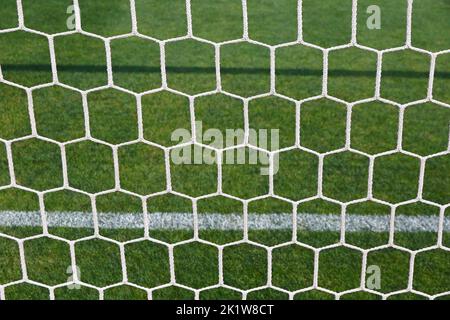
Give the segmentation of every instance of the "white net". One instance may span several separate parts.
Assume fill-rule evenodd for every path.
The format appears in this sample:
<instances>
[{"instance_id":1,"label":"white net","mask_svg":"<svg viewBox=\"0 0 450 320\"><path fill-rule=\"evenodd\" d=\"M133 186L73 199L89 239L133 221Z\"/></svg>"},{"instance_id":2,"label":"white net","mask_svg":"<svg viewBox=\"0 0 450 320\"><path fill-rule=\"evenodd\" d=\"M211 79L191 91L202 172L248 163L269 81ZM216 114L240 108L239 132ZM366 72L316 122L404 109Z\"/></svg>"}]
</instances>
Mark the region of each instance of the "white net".
<instances>
[{"instance_id":1,"label":"white net","mask_svg":"<svg viewBox=\"0 0 450 320\"><path fill-rule=\"evenodd\" d=\"M49 34L28 28L24 17L22 0L17 0L18 27L0 30L0 34L11 33L20 30L45 37L48 41L53 79L51 83L28 87L15 83L2 76L0 66L0 83L26 90L31 124L31 135L11 140L0 139L5 144L10 178L10 183L0 189L16 188L37 194L40 206L40 218L32 223L26 213L9 218L11 225L42 225L42 234L25 238L19 238L4 234L0 234L5 238L15 241L19 247L22 279L0 285L0 298L5 300L7 288L22 283L27 283L48 289L51 299L55 299L55 290L68 285L81 285L98 290L101 299L107 289L127 285L144 290L151 299L155 290L175 286L193 291L198 300L202 291L217 288L228 288L240 292L245 299L250 292L268 288L273 288L288 295L291 300L296 294L316 289L332 294L338 299L345 294L362 291L376 294L385 299L394 294L413 293L432 298L448 295L450 291L428 294L414 288L415 257L419 253L436 249L449 250L443 243L443 235L449 224L444 215L450 205L430 201L423 198L424 178L428 160L450 154L450 147L444 151L424 156L404 150L402 146L404 111L410 106L431 102L445 108L450 108L448 104L433 98L433 83L435 76L436 59L441 55L448 54L450 50L433 52L412 46L412 26L413 0L408 0L406 20L406 41L403 46L381 50L374 49L358 43L357 34L358 0L353 0L351 40L349 44L325 48L304 41L303 26L302 0L298 0L298 39L293 42L270 45L253 40L249 34L247 0L242 0L243 20L243 36L238 39L217 43L196 36L192 21L191 0L186 0L187 34L182 37L160 40L140 33L136 10L135 0L130 0L132 32L112 37L104 37L84 30L78 0L74 0L75 30L56 34ZM222 164L226 150L199 143L196 136L195 105L196 99L218 93L238 99L244 104L245 135L243 144L231 148L248 147L268 153L270 161L268 194L250 199L244 199L228 194L222 190ZM193 197L176 191L172 186L170 153L179 146L168 147L145 139L141 100L143 96L161 92L162 90L189 98L193 137L191 143L216 151L217 157L217 192L199 197ZM117 245L120 249L122 281L103 287L84 282L75 271L70 281L53 286L38 282L30 278L27 271L28 266L24 246L25 242L43 237L65 242L70 248L71 269L77 270L77 244L90 239L101 239ZM61 82L58 73L58 63L54 42L55 38L79 33L103 41L105 48L107 71L107 85L87 90L81 90ZM33 91L52 86L59 86L79 93L82 97L86 134L84 138L60 143L39 134L36 125L33 103ZM157 43L160 48L161 88L141 93L136 93L115 84L112 63L111 40L136 37ZM166 46L171 43L190 39L213 46L215 50L215 68L216 90L190 95L170 87L166 67ZM91 135L88 94L112 87L135 97L137 102L138 139L120 144L113 144L97 139ZM221 54L222 46L243 42L267 48L270 52L270 91L246 98L227 91L222 87ZM279 97L295 104L296 112L296 142L294 146L274 151L269 151L251 146L249 139L249 103L255 99L271 96ZM375 89L373 97L348 103L329 94L328 85L329 53L346 48L356 48L377 54ZM322 91L320 95L301 100L297 100L277 92L276 71L276 57L278 49L297 45L318 49L323 53L323 70ZM417 52L430 56L428 89L426 98L405 104L400 104L382 97L381 89L383 58L386 53L405 50ZM353 149L351 144L352 128L352 109L356 104L378 101L397 107L399 111L399 128L397 146L394 150L374 155ZM345 147L333 151L321 153L303 146L300 134L300 111L303 103L324 98L346 105L347 112ZM37 138L57 145L61 150L63 185L55 189L38 191L23 185L16 179L12 144L33 138ZM91 193L75 188L70 182L65 148L81 141L90 141L110 147L113 153L115 185L114 189L96 193ZM164 150L166 182L166 191L144 196L122 188L119 161L119 150L121 146L142 143ZM94 236L73 240L53 235L49 230L49 219L43 199L48 194L60 190L75 191L89 196L93 207L93 222ZM140 198L144 207L144 238L123 242L111 239L101 234L96 205L96 198L112 192L120 192ZM420 160L420 171L416 198L402 203L390 203L374 197L373 186L375 161L378 157L400 153ZM323 193L324 159L328 156L349 151L369 158L367 197L348 202L331 199ZM274 190L274 162L281 151L302 150L318 156L317 195L297 201L280 196ZM243 224L244 236L242 240L221 245L203 240L199 235L200 225L205 224L205 218L197 213L197 201L217 196L221 196L241 202L244 209ZM386 245L370 248L361 248L346 242L346 230L349 226L346 209L349 205L371 201L390 207L391 213L386 226L389 231L389 240ZM165 245L169 251L170 283L150 288L129 281L127 272L126 245L149 240ZM431 225L437 223L437 242L432 246L415 250L402 247L394 243L397 206L418 201L439 208L439 217L424 223ZM267 281L265 285L247 289L233 287L224 281L223 253L226 248L244 243L259 247L267 252ZM218 249L218 278L216 284L202 288L193 288L177 281L174 251L176 247L192 242L203 243ZM275 249L294 244L313 250L314 256L313 285L291 292L272 283L272 254ZM346 247L362 253L362 265L360 286L341 292L335 292L319 285L319 264L321 251L338 247ZM387 248L395 248L410 255L407 287L397 292L381 293L366 286L367 257L369 253ZM151 237L151 230L172 223L174 229L183 229L183 217L164 221L163 215L150 217L147 206L147 200L165 194L173 194L193 201L193 238L175 243L168 243ZM319 248L297 241L298 223L309 224L311 229L327 222L340 225L335 231L340 232L340 242ZM271 218L267 217L256 223L248 212L248 205L252 201L266 198L279 199L291 204L294 209L291 216ZM249 240L249 230L256 225L270 226L273 222L280 227L292 225L292 241L274 246L268 246ZM315 199L322 199L340 205L342 209L341 215L335 222L331 216L319 223L313 216L297 217L297 206ZM231 217L224 220L210 222L218 227L225 225L231 229L239 227L238 217ZM368 216L357 223L369 225L369 229L381 223ZM122 227L133 226L139 222L127 221L122 223ZM70 226L72 220L61 219L58 223ZM408 229L409 219L403 226ZM8 218L4 214L3 224Z\"/></svg>"}]
</instances>

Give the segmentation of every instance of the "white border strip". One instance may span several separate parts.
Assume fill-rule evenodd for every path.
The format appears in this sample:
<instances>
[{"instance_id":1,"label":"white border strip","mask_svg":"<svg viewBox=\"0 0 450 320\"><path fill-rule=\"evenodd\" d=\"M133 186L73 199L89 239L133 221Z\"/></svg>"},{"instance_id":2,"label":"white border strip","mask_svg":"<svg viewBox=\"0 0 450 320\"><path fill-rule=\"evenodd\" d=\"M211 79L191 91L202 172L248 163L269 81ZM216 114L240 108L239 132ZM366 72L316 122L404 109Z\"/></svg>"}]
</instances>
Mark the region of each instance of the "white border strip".
<instances>
[{"instance_id":1,"label":"white border strip","mask_svg":"<svg viewBox=\"0 0 450 320\"><path fill-rule=\"evenodd\" d=\"M188 230L193 229L193 213L149 213L149 230ZM373 215L347 214L346 219L346 231L351 232L369 231L374 232L389 232L390 220L389 215ZM299 230L316 231L340 231L341 215L297 213L297 226ZM200 230L242 230L244 222L242 214L198 214L198 225ZM293 221L292 214L281 213L277 214L248 214L248 230L279 230L292 229ZM398 215L395 220L395 232L438 232L439 216L420 215L414 216ZM99 227L107 229L135 229L144 228L144 218L142 214L132 213L98 213ZM87 228L93 228L93 217L90 213L74 212L50 212L46 214L48 227ZM7 227L37 227L42 226L41 216L39 212L0 211L0 226ZM445 217L443 230L450 233L450 217Z\"/></svg>"}]
</instances>

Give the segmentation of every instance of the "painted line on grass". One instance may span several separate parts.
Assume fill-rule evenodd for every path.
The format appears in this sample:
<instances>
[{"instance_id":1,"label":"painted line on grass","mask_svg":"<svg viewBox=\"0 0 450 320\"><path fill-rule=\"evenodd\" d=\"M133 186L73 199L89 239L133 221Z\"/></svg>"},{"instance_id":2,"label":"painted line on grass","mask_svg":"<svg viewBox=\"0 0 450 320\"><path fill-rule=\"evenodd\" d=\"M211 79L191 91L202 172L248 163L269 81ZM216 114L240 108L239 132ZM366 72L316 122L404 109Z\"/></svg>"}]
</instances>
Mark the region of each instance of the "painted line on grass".
<instances>
[{"instance_id":1,"label":"painted line on grass","mask_svg":"<svg viewBox=\"0 0 450 320\"><path fill-rule=\"evenodd\" d=\"M149 230L186 230L193 229L193 213L149 213ZM346 231L351 232L372 231L370 232L388 232L390 224L390 215L374 215L346 214ZM316 231L340 231L341 215L332 214L297 213L297 225L299 230ZM198 214L198 225L200 230L243 230L243 214L225 214L209 213L207 214ZM439 216L420 215L412 216L400 215L395 217L395 232L438 232ZM275 214L248 214L248 229L253 230L278 230L291 229L293 224L293 215L286 213L279 213ZM134 213L98 213L99 227L107 229L138 229L144 227L144 218L142 214ZM48 227L87 228L93 228L93 217L91 213L73 212L50 212L46 214ZM0 226L7 227L38 227L42 225L41 214L36 212L0 211ZM443 228L445 232L450 232L450 217L445 217Z\"/></svg>"}]
</instances>

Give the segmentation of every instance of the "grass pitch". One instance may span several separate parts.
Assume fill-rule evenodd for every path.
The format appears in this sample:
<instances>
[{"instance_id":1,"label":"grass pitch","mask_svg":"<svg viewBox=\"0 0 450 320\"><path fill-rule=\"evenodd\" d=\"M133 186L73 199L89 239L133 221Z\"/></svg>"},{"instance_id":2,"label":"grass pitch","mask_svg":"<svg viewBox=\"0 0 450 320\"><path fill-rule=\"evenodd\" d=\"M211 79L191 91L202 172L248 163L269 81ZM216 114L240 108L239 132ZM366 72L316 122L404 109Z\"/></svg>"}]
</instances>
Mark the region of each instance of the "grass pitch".
<instances>
[{"instance_id":1,"label":"grass pitch","mask_svg":"<svg viewBox=\"0 0 450 320\"><path fill-rule=\"evenodd\" d=\"M34 213L39 222L44 207L48 217L60 213L84 213L89 218L95 210L100 224L82 228L48 225L48 233L56 237L39 237L43 227L0 225L0 297L8 299L241 299L335 299L378 299L383 296L392 299L422 299L450 291L449 229L439 239L437 229L421 232L394 232L392 246L368 252L367 264L381 267L381 287L371 292L356 290L367 277L362 273L363 253L355 248L340 246L320 250L316 269L313 248L323 248L344 240L341 232L298 229L274 230L214 230L199 227L198 237L214 245L194 241L194 220L183 230L148 230L143 226L132 229L104 228L102 217L112 213L130 213L141 216L146 209L149 220L161 213L237 214L243 217L245 209L251 215L295 212L340 217L344 208L347 215L375 215L390 219L392 203L397 217L448 217L450 197L449 125L450 121L450 52L437 56L433 87L434 102L411 103L427 99L431 58L428 54L409 49L384 53L379 95L385 100L357 103L350 109L347 104L376 96L377 53L352 47L328 52L328 96L310 100L322 94L323 52L316 48L295 45L276 47L275 88L279 95L252 99L245 108L242 100L223 93L196 97L191 107L189 99L180 93L156 90L162 86L159 43L147 39L131 37L113 39L111 43L113 82L119 88L88 91L85 102L78 91L59 86L39 87L28 98L25 90L2 82L0 88L0 213ZM203 123L203 129L244 129L246 118L251 129L280 129L280 149L299 144L302 148L280 152L279 171L274 177L273 190L277 197L257 198L269 193L269 178L259 174L260 165L222 165L222 193L250 201L246 206L236 199L219 195L203 197L217 192L218 165L170 165L171 185L176 194L160 194L168 188L164 151L155 145L128 143L142 138L167 148L178 144L170 138L174 130L182 128L191 131L192 118ZM54 45L59 83L85 91L108 85L105 45L101 39L81 34L55 35ZM186 38L164 44L168 88L194 96L217 89L214 45ZM3 78L27 88L53 82L48 39L29 32L0 33L0 64ZM225 92L248 97L270 92L270 49L262 45L242 42L223 44L220 49L221 85ZM357 43L380 50L404 46L406 38L407 1L359 0ZM351 42L351 1L303 1L303 40L327 48ZM248 0L249 38L272 46L294 41L298 39L297 0ZM223 42L243 37L241 1L191 1L193 35L210 41ZM450 3L445 0L414 0L412 22L412 45L434 53L449 49ZM186 1L135 0L139 33L160 40L187 35ZM80 0L82 30L109 38L132 32L129 0L92 1ZM51 34L66 32L70 0L22 1L26 27ZM358 231L345 233L345 242L366 250L389 244L389 232ZM16 0L4 0L0 9L0 29L17 28ZM382 21L381 30L369 30L366 25L368 5L380 5ZM320 154L344 148L351 118L350 145L353 150L328 154L323 160L322 199L318 199ZM67 268L76 263L83 286L72 289ZM374 160L372 196L379 201L368 201L369 157L383 153ZM421 170L420 157L432 156L425 163L423 186L418 185ZM118 178L115 174L113 146L117 147ZM60 145L64 143L67 177L64 170ZM72 190L61 190L66 178ZM11 170L17 183L11 188ZM225 285L217 288L221 273ZM123 192L115 192L117 179ZM408 275L413 271L413 283L408 283ZM46 140L30 137L35 132ZM251 243L238 243L247 236ZM410 270L411 255L414 260L414 270ZM313 289L315 274L319 289ZM138 99L127 91L142 94ZM416 293L403 292L412 286ZM85 140L88 129L93 139ZM293 102L308 99L299 106ZM398 146L407 153L395 152ZM403 222L395 220L395 229ZM307 246L294 245L294 240ZM97 228L101 237L94 237ZM424 201L416 200L421 193Z\"/></svg>"}]
</instances>

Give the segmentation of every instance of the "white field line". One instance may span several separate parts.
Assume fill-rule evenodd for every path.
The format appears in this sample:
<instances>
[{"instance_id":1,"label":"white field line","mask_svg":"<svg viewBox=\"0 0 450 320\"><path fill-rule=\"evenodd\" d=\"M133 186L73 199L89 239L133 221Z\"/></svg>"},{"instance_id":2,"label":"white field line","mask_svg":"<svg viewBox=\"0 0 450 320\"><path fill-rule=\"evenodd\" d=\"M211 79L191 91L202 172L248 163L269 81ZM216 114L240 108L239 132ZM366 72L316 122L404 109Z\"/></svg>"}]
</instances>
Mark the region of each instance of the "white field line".
<instances>
[{"instance_id":1,"label":"white field line","mask_svg":"<svg viewBox=\"0 0 450 320\"><path fill-rule=\"evenodd\" d=\"M150 230L186 230L193 229L193 213L148 213ZM346 231L351 232L365 231L378 232L389 232L390 215L374 215L346 214ZM198 214L199 230L242 230L244 222L243 214L223 214L210 213L206 214ZM322 214L298 213L297 218L298 229L312 231L340 231L341 216L336 214ZM398 215L395 219L395 232L438 232L439 216L420 215L414 216ZM107 229L136 229L144 227L144 215L136 213L98 213L99 227ZM253 230L277 230L292 229L292 214L283 213L275 214L248 214L248 229ZM47 217L48 227L89 228L93 228L93 217L91 213L73 212L48 212ZM36 227L42 225L41 214L36 212L0 211L0 226L7 227ZM450 217L445 217L444 222L444 232L450 232Z\"/></svg>"}]
</instances>

